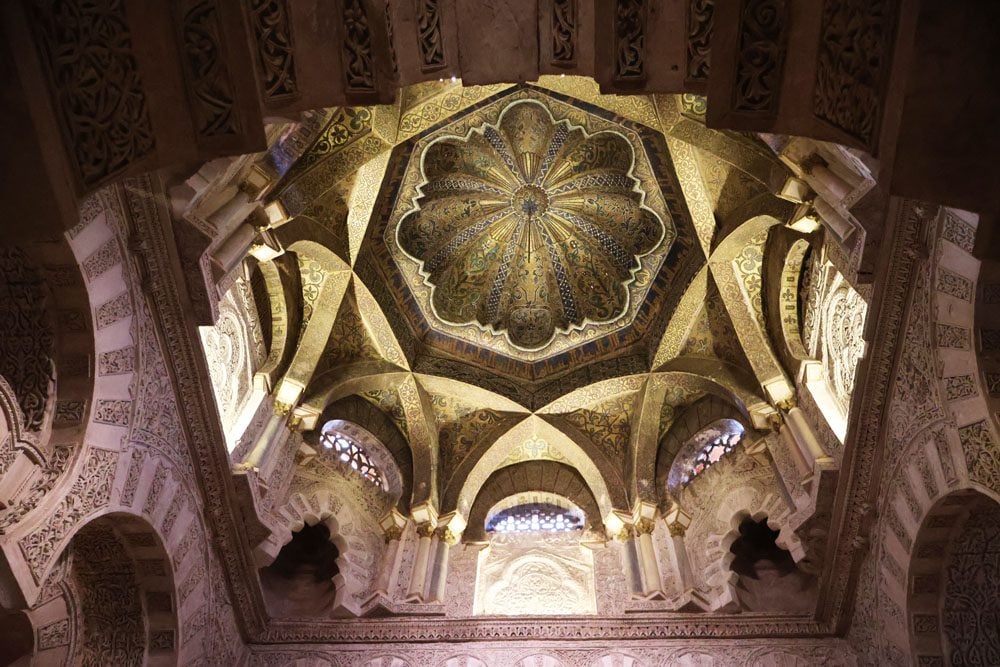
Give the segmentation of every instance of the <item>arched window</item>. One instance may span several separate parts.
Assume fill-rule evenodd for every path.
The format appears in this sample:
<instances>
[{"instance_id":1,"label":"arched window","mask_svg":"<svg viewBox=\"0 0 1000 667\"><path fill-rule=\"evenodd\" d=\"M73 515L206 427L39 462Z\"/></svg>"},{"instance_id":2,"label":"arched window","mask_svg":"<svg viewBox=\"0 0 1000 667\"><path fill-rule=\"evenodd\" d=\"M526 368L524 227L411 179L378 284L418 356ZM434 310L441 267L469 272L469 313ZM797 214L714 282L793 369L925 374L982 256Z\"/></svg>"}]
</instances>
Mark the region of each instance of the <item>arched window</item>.
<instances>
[{"instance_id":1,"label":"arched window","mask_svg":"<svg viewBox=\"0 0 1000 667\"><path fill-rule=\"evenodd\" d=\"M338 460L356 471L363 477L385 491L386 487L385 481L380 471L366 451L353 439L331 426L333 421L323 431L320 441L323 447L336 451Z\"/></svg>"},{"instance_id":2,"label":"arched window","mask_svg":"<svg viewBox=\"0 0 1000 667\"><path fill-rule=\"evenodd\" d=\"M496 503L487 514L484 524L490 544L478 553L474 613L492 615L592 614L597 612L593 551L581 542L587 519L587 513L571 499L555 493L538 491L524 491L507 497Z\"/></svg>"},{"instance_id":3,"label":"arched window","mask_svg":"<svg viewBox=\"0 0 1000 667\"><path fill-rule=\"evenodd\" d=\"M564 532L582 529L584 524L584 515L579 509L561 507L551 503L527 503L499 511L488 519L486 529L488 533Z\"/></svg>"},{"instance_id":4,"label":"arched window","mask_svg":"<svg viewBox=\"0 0 1000 667\"><path fill-rule=\"evenodd\" d=\"M682 472L681 482L685 487L697 476L729 454L741 442L744 432L743 426L734 420L724 419L717 422L699 432L694 439L700 441L691 461Z\"/></svg>"}]
</instances>

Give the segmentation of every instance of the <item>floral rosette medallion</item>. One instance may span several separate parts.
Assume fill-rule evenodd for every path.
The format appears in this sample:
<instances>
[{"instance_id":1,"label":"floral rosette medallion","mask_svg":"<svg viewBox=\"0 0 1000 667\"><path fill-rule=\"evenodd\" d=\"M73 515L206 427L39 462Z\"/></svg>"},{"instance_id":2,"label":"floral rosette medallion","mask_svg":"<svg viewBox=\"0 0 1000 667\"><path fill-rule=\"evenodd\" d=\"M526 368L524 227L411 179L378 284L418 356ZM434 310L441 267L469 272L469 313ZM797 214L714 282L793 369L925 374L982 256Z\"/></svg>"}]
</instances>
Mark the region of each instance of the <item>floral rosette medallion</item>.
<instances>
[{"instance_id":1,"label":"floral rosette medallion","mask_svg":"<svg viewBox=\"0 0 1000 667\"><path fill-rule=\"evenodd\" d=\"M432 288L431 304L437 317L451 324L476 324L496 335L504 334L513 347L536 351L551 343L555 336L590 324L611 322L621 317L629 305L629 287L641 265L641 257L658 247L666 234L660 217L645 205L638 178L633 175L635 156L632 144L619 133L607 130L590 133L566 119L556 121L547 107L535 100L519 100L506 106L495 123L470 130L466 136L442 136L428 145L421 157L421 179L414 209L401 219L397 234L398 246L418 264L425 283Z\"/></svg>"}]
</instances>

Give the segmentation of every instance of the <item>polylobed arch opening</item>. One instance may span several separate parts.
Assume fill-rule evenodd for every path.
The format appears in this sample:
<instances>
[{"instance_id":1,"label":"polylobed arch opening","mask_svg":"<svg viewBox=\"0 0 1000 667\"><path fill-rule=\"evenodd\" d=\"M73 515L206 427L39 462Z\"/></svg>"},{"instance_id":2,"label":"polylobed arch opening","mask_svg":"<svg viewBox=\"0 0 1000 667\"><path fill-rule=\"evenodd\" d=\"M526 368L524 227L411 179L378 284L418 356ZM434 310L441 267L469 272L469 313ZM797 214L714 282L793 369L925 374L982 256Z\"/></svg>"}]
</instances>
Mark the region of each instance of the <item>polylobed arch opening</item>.
<instances>
[{"instance_id":1,"label":"polylobed arch opening","mask_svg":"<svg viewBox=\"0 0 1000 667\"><path fill-rule=\"evenodd\" d=\"M276 617L312 617L327 616L334 609L337 590L336 577L340 573L338 562L340 551L331 539L331 531L327 524L320 522L313 525L305 525L299 530L294 532L290 541L284 545L273 562L259 570L262 591L269 614Z\"/></svg>"},{"instance_id":2,"label":"polylobed arch opening","mask_svg":"<svg viewBox=\"0 0 1000 667\"><path fill-rule=\"evenodd\" d=\"M804 572L798 567L790 552L777 544L780 531L770 528L766 516L756 518L746 515L737 526L737 535L729 547L729 568L736 576L736 596L742 608L751 611L807 612L815 605L815 577Z\"/></svg>"}]
</instances>

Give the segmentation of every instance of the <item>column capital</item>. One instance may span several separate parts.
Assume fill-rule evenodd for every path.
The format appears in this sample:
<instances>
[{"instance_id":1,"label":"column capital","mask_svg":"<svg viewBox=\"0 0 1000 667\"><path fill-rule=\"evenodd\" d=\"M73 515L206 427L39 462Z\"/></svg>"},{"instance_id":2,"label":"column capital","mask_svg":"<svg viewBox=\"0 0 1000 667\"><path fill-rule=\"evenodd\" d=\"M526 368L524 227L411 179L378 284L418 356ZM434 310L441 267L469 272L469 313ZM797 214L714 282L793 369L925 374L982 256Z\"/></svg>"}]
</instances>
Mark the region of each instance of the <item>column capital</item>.
<instances>
[{"instance_id":1,"label":"column capital","mask_svg":"<svg viewBox=\"0 0 1000 667\"><path fill-rule=\"evenodd\" d=\"M452 531L448 525L444 525L436 527L434 534L439 540L444 541L447 545L452 545L458 542L459 537Z\"/></svg>"},{"instance_id":2,"label":"column capital","mask_svg":"<svg viewBox=\"0 0 1000 667\"><path fill-rule=\"evenodd\" d=\"M614 536L615 539L621 542L625 542L634 537L635 531L634 527L630 524L624 524Z\"/></svg>"},{"instance_id":3,"label":"column capital","mask_svg":"<svg viewBox=\"0 0 1000 667\"><path fill-rule=\"evenodd\" d=\"M672 537L683 537L691 523L691 516L679 507L675 505L665 516L665 521Z\"/></svg>"},{"instance_id":4,"label":"column capital","mask_svg":"<svg viewBox=\"0 0 1000 667\"><path fill-rule=\"evenodd\" d=\"M435 532L435 525L429 521L427 522L419 523L416 528L417 535L421 538L429 538L433 536Z\"/></svg>"},{"instance_id":5,"label":"column capital","mask_svg":"<svg viewBox=\"0 0 1000 667\"><path fill-rule=\"evenodd\" d=\"M786 413L797 407L797 397L793 394L776 402L775 405L779 410Z\"/></svg>"},{"instance_id":6,"label":"column capital","mask_svg":"<svg viewBox=\"0 0 1000 667\"><path fill-rule=\"evenodd\" d=\"M784 415L780 410L776 410L766 415L767 425L772 431L776 433L779 432L784 424Z\"/></svg>"},{"instance_id":7,"label":"column capital","mask_svg":"<svg viewBox=\"0 0 1000 667\"><path fill-rule=\"evenodd\" d=\"M634 528L637 535L653 534L655 528L655 521L650 518L642 517L635 523Z\"/></svg>"},{"instance_id":8,"label":"column capital","mask_svg":"<svg viewBox=\"0 0 1000 667\"><path fill-rule=\"evenodd\" d=\"M385 542L388 543L394 541L399 541L401 538L403 530L400 526L392 525L383 529L384 531Z\"/></svg>"}]
</instances>

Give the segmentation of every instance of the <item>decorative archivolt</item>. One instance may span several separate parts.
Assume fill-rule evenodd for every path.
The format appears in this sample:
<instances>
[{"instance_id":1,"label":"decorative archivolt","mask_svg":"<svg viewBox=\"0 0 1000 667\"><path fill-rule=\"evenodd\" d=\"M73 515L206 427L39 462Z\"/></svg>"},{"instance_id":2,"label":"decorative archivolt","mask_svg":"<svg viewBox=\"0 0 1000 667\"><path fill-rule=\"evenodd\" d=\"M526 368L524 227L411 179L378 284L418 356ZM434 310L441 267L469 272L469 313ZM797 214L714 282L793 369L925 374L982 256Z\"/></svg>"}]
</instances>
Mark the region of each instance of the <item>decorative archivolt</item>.
<instances>
[{"instance_id":1,"label":"decorative archivolt","mask_svg":"<svg viewBox=\"0 0 1000 667\"><path fill-rule=\"evenodd\" d=\"M568 535L561 540L555 536L549 536L541 546L536 539L520 539L517 534L494 537L489 547L481 553L477 581L475 613L489 615L587 614L596 612L596 604L593 557L589 549L580 545L577 537Z\"/></svg>"},{"instance_id":2,"label":"decorative archivolt","mask_svg":"<svg viewBox=\"0 0 1000 667\"><path fill-rule=\"evenodd\" d=\"M464 480L457 480L447 488L442 498L442 511L458 510L467 516L481 488L491 474L502 467L532 460L554 460L557 455L560 461L575 468L586 482L597 503L603 519L614 507L624 507L626 503L622 488L608 485L605 477L584 450L564 433L538 416L530 416L495 441L482 455ZM544 442L545 446L533 451L526 451L521 447L527 441ZM530 458L516 459L510 455L520 452Z\"/></svg>"},{"instance_id":3,"label":"decorative archivolt","mask_svg":"<svg viewBox=\"0 0 1000 667\"><path fill-rule=\"evenodd\" d=\"M277 514L284 522L277 533L258 548L258 565L265 566L274 560L283 545L291 540L292 534L304 526L324 522L330 530L331 540L338 549L338 575L333 579L336 591L332 614L360 616L364 605L370 599L377 565L383 547L379 538L381 533L376 520L354 506L344 495L345 486L341 485L334 489L329 484L313 483L299 487L293 486L293 491L286 504L277 510Z\"/></svg>"},{"instance_id":4,"label":"decorative archivolt","mask_svg":"<svg viewBox=\"0 0 1000 667\"><path fill-rule=\"evenodd\" d=\"M249 400L253 385L253 375L265 360L264 340L259 327L259 318L253 301L247 299L246 286L241 279L223 296L218 305L218 318L213 326L200 328L200 333L220 417L224 430L230 433Z\"/></svg>"},{"instance_id":5,"label":"decorative archivolt","mask_svg":"<svg viewBox=\"0 0 1000 667\"><path fill-rule=\"evenodd\" d=\"M780 223L778 219L768 215L755 217L746 221L721 241L709 258L709 265L743 349L759 383L774 400L780 400L792 394L791 385L771 346L771 342L764 324L762 294L762 270L764 255L764 246L769 228Z\"/></svg>"}]
</instances>

